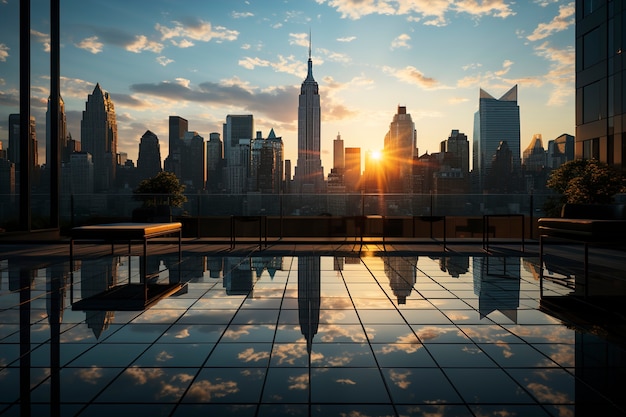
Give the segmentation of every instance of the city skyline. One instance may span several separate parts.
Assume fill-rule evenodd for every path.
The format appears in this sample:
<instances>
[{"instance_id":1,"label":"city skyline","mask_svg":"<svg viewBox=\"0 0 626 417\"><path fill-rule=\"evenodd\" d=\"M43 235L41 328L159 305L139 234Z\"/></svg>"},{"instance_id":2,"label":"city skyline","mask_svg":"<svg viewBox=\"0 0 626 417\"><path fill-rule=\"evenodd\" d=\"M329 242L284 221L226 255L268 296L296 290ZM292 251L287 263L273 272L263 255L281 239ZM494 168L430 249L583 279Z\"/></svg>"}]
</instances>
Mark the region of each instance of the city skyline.
<instances>
[{"instance_id":1,"label":"city skyline","mask_svg":"<svg viewBox=\"0 0 626 417\"><path fill-rule=\"evenodd\" d=\"M472 2L441 2L442 6L429 6L420 1L382 2L364 4L338 0L319 1L283 2L277 5L252 2L209 3L205 5L155 2L152 16L138 5L91 1L90 8L69 2L62 3L61 54L62 93L68 115L68 132L77 138L85 99L97 83L110 93L118 113L119 149L136 162L139 141L145 130L152 130L161 140L163 158L170 153L166 143L168 115L184 116L203 137L220 130L228 114L255 114L255 129L267 133L273 128L285 141L285 159L297 160L297 99L300 83L306 78L309 29L312 33L312 55L321 92L322 120L322 162L328 172L332 165L332 142L339 132L348 147L360 146L365 151L382 149L389 118L400 104L405 106L416 122L418 154L435 152L452 129L471 133L481 87L499 97L515 84L520 86L521 147L525 147L538 132L547 140L574 131L574 2L542 0L518 4L502 0L483 4ZM8 0L0 3L0 115L3 121L17 110L18 55L16 1ZM38 8L31 19L33 38L33 110L40 133L44 131L45 109L42 102L47 96L47 25L44 13ZM0 137L7 147L7 126L2 122ZM86 13L92 15L95 7L99 20L86 19Z\"/></svg>"}]
</instances>

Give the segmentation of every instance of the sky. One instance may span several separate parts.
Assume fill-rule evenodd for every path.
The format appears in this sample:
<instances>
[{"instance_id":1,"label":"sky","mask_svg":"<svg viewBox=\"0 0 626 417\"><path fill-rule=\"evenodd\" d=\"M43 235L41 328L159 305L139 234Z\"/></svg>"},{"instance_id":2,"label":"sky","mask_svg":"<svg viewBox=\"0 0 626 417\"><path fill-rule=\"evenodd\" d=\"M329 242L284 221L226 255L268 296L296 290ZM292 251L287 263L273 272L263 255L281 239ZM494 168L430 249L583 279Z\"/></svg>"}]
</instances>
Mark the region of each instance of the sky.
<instances>
[{"instance_id":1,"label":"sky","mask_svg":"<svg viewBox=\"0 0 626 417\"><path fill-rule=\"evenodd\" d=\"M418 154L434 153L455 128L472 140L474 114L478 109L480 88L499 98L517 84L521 124L521 151L527 147L534 134L542 134L544 144L564 133L575 134L574 0L153 0L149 2L125 0L65 0L61 2L61 94L65 102L69 134L80 141L80 122L87 98L97 83L113 97L118 123L118 150L136 162L139 140L147 129L159 136L162 161L168 154L168 117L173 114L188 119L189 129L208 139L211 132L221 133L227 114L254 114L255 129L267 137L271 128L283 139L286 159L297 160L297 113L299 88L306 75L310 44L314 78L319 84L322 117L321 134L322 161L326 175L332 167L333 140L340 134L345 147L360 147L362 152L382 150L384 138L398 106L405 106L416 126ZM0 141L8 148L8 114L19 112L19 73L18 0L0 0ZM49 7L46 0L32 0L31 27L31 111L37 120L40 164L45 158L45 115L49 86Z\"/></svg>"}]
</instances>

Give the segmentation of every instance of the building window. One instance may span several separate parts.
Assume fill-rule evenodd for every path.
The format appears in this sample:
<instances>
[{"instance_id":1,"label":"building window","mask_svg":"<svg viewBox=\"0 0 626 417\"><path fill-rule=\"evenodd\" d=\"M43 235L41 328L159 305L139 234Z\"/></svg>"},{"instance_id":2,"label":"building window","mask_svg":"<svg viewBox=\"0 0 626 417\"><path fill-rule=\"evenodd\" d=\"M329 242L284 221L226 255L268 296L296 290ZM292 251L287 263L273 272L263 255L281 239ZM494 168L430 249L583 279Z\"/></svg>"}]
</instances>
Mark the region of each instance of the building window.
<instances>
[{"instance_id":1,"label":"building window","mask_svg":"<svg viewBox=\"0 0 626 417\"><path fill-rule=\"evenodd\" d=\"M606 83L599 81L583 87L583 123L588 123L606 118L606 95L603 94L602 87Z\"/></svg>"},{"instance_id":2,"label":"building window","mask_svg":"<svg viewBox=\"0 0 626 417\"><path fill-rule=\"evenodd\" d=\"M585 17L588 15L592 13L599 8L603 4L604 4L606 0L584 0L583 3L583 17Z\"/></svg>"},{"instance_id":3,"label":"building window","mask_svg":"<svg viewBox=\"0 0 626 417\"><path fill-rule=\"evenodd\" d=\"M583 69L586 69L599 62L603 59L603 55L604 49L597 46L602 45L601 40L601 32L600 27L598 27L583 35Z\"/></svg>"}]
</instances>

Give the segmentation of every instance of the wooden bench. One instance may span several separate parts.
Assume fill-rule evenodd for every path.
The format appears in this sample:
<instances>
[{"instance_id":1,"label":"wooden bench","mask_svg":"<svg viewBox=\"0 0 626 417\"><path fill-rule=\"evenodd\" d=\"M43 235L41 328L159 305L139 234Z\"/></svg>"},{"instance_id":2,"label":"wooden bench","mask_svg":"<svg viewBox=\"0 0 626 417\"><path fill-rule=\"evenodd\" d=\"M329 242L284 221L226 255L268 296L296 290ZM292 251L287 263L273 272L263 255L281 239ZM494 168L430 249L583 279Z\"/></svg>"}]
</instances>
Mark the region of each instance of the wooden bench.
<instances>
[{"instance_id":1,"label":"wooden bench","mask_svg":"<svg viewBox=\"0 0 626 417\"><path fill-rule=\"evenodd\" d=\"M115 223L75 227L71 229L70 242L70 259L73 264L74 243L77 241L99 241L107 243L111 243L112 253L116 242L128 242L130 254L131 245L133 241L139 241L143 242L143 255L145 260L147 253L147 244L148 240L153 238L176 234L178 235L178 242L179 262L182 257L182 224L178 222L173 222L169 223Z\"/></svg>"}]
</instances>

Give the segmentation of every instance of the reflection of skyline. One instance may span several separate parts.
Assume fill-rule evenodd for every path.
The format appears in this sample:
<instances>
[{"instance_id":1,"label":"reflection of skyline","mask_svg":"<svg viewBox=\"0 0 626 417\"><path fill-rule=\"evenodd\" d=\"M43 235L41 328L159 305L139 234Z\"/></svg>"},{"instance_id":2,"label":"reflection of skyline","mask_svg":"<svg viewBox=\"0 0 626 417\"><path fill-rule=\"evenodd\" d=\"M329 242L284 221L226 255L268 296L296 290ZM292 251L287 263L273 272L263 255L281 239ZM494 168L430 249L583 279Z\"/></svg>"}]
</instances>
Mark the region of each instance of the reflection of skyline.
<instances>
[{"instance_id":1,"label":"reflection of skyline","mask_svg":"<svg viewBox=\"0 0 626 417\"><path fill-rule=\"evenodd\" d=\"M456 256L452 257L443 257L439 258L439 265L442 272L447 272L451 277L458 278L469 271L469 256Z\"/></svg>"},{"instance_id":2,"label":"reflection of skyline","mask_svg":"<svg viewBox=\"0 0 626 417\"><path fill-rule=\"evenodd\" d=\"M318 330L320 310L320 285L321 261L319 256L300 256L298 259L298 300L299 320L301 331L307 342L307 350L310 357L313 338Z\"/></svg>"},{"instance_id":3,"label":"reflection of skyline","mask_svg":"<svg viewBox=\"0 0 626 417\"><path fill-rule=\"evenodd\" d=\"M81 299L86 299L90 297L95 296L111 288L117 284L118 274L118 266L117 257L106 257L94 259L83 259L80 272L80 289ZM94 333L97 340L114 320L115 315L115 311L86 311L86 322L88 326Z\"/></svg>"},{"instance_id":4,"label":"reflection of skyline","mask_svg":"<svg viewBox=\"0 0 626 417\"><path fill-rule=\"evenodd\" d=\"M412 257L382 257L384 264L384 271L389 280L390 286L397 300L398 304L406 304L406 300L410 295L414 285L416 282L416 268L418 260L417 256Z\"/></svg>"},{"instance_id":5,"label":"reflection of skyline","mask_svg":"<svg viewBox=\"0 0 626 417\"><path fill-rule=\"evenodd\" d=\"M479 298L479 314L482 319L494 311L499 311L512 321L517 324L517 311L519 307L520 287L520 258L488 257L473 257L473 266L474 292Z\"/></svg>"}]
</instances>

